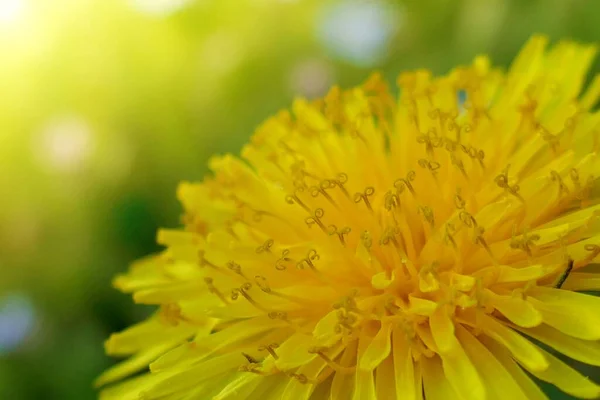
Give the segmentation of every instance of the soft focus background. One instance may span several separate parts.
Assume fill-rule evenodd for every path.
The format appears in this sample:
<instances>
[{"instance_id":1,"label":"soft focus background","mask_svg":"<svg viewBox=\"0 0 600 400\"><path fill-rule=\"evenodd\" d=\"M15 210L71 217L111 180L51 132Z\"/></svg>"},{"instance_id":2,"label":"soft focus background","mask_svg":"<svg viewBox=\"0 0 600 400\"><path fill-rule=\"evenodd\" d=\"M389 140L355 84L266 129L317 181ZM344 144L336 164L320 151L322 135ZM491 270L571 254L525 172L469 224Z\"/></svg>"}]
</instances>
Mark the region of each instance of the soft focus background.
<instances>
[{"instance_id":1,"label":"soft focus background","mask_svg":"<svg viewBox=\"0 0 600 400\"><path fill-rule=\"evenodd\" d=\"M206 172L206 162L211 153L237 152L261 120L290 103L293 95L320 96L333 82L346 87L363 81L372 69L380 69L392 83L401 69L427 67L441 74L457 63L468 63L477 53L489 53L495 63L505 66L532 32L547 33L552 39L569 38L590 42L600 39L600 2L577 0L443 0L437 1L323 0L0 0L0 399L95 399L91 380L114 361L104 356L102 342L110 334L143 317L148 311L110 287L111 277L134 259L155 250L156 227L178 225L179 207L173 194L178 181L201 179ZM553 391L553 398L565 398Z\"/></svg>"}]
</instances>

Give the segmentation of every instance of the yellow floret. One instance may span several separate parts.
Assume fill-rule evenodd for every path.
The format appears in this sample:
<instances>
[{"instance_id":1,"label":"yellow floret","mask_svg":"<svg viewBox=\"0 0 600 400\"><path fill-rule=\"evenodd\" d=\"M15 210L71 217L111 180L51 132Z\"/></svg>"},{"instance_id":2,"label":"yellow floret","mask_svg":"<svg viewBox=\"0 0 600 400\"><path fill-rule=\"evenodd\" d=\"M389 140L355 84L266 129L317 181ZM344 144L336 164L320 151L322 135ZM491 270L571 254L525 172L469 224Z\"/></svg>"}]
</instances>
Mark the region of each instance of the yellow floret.
<instances>
[{"instance_id":1,"label":"yellow floret","mask_svg":"<svg viewBox=\"0 0 600 400\"><path fill-rule=\"evenodd\" d=\"M600 298L578 292L600 289L600 276L587 266L600 256L600 113L593 109L600 95L599 78L582 93L586 73L596 48L564 41L547 51L545 37L533 37L506 73L492 67L487 57L477 57L473 63L436 78L427 71L404 72L398 77L399 97L393 96L380 76L375 74L363 85L346 91L335 87L321 100L295 100L291 112L283 111L262 124L242 152L242 159L229 155L209 160L213 175L200 183L182 183L177 192L185 210L183 229L159 231L158 240L166 250L135 265L128 274L116 278L115 285L140 303L160 306L152 318L108 339L107 352L132 358L106 372L97 383L104 385L149 368L149 372L103 389L102 399L368 400L407 399L546 399L522 369L576 397L600 397L600 387L529 339L535 339L576 360L600 367Z\"/></svg>"}]
</instances>

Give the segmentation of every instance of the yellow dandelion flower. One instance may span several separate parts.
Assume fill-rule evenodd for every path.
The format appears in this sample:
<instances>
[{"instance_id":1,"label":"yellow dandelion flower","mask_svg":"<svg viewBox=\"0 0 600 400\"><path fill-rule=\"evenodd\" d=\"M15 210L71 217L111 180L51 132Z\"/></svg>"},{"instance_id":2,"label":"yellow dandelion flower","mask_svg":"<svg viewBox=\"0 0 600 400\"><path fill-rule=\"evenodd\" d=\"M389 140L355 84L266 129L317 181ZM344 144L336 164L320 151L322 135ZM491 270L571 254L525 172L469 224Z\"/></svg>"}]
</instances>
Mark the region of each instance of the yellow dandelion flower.
<instances>
[{"instance_id":1,"label":"yellow dandelion flower","mask_svg":"<svg viewBox=\"0 0 600 400\"><path fill-rule=\"evenodd\" d=\"M583 91L585 76L596 48L564 41L547 51L545 37L533 37L506 73L491 67L488 58L478 56L472 64L436 78L425 70L403 73L398 77L399 97L392 95L378 74L363 85L346 91L334 87L324 98L311 102L302 99L261 125L239 159L229 155L209 161L214 175L201 183L182 183L177 194L185 209L182 230L160 230L158 240L167 250L134 265L128 274L116 278L115 285L141 303L161 306L152 318L111 337L105 345L109 354L131 357L102 375L96 383L105 385L145 371L102 390L101 399L247 399L342 400L407 399L546 399L526 372L580 399L600 397L600 387L540 346L540 342L573 359L600 367L600 298L579 292L600 290L600 275L585 267L600 256L600 197L597 177L600 173L600 112L592 110L600 95L600 77Z\"/></svg>"}]
</instances>

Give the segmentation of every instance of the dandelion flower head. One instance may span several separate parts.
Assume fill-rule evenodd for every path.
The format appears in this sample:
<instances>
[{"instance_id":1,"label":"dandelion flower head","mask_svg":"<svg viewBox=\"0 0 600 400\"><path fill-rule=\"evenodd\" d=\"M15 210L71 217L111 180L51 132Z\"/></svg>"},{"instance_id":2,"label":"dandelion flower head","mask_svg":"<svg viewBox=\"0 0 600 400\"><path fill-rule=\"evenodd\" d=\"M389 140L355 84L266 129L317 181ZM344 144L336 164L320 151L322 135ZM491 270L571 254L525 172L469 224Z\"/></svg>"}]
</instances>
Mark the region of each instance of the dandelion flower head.
<instances>
[{"instance_id":1,"label":"dandelion flower head","mask_svg":"<svg viewBox=\"0 0 600 400\"><path fill-rule=\"evenodd\" d=\"M109 338L105 346L110 355L130 357L104 373L96 383L104 386L101 399L369 400L406 399L546 399L531 375L579 398L599 398L600 387L556 356L556 352L584 363L600 366L600 298L580 292L600 290L600 275L588 266L600 255L600 200L597 177L600 173L600 113L593 108L600 95L600 78L585 87L586 72L595 55L595 47L562 41L548 50L546 38L532 37L507 72L493 67L486 56L437 78L424 69L399 74L397 97L377 73L360 86L345 91L334 86L324 98L313 101L297 98L291 107L262 123L238 158L230 155L211 158L212 175L200 183L181 183L177 193L185 211L180 229L159 230L158 239L165 251L134 264L128 273L116 278L115 287L132 295L136 303L158 305L156 313L147 320Z\"/></svg>"}]
</instances>

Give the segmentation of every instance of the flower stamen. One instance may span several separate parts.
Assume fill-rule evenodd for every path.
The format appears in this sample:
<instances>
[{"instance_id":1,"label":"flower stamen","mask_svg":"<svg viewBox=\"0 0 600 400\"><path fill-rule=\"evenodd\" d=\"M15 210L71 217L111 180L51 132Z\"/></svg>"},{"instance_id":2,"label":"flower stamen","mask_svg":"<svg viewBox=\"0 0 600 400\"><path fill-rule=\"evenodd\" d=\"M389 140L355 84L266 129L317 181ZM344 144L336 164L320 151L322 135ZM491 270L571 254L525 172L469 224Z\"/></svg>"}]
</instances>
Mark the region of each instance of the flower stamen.
<instances>
[{"instance_id":1,"label":"flower stamen","mask_svg":"<svg viewBox=\"0 0 600 400\"><path fill-rule=\"evenodd\" d=\"M593 261L594 259L600 255L600 245L596 244L589 243L585 245L584 246L584 250L585 250L591 253L590 254L586 256L582 262L583 265L587 265Z\"/></svg>"},{"instance_id":2,"label":"flower stamen","mask_svg":"<svg viewBox=\"0 0 600 400\"><path fill-rule=\"evenodd\" d=\"M315 198L321 195L327 199L332 205L337 206L335 202L332 198L326 191L326 189L330 189L336 186L329 180L324 180L320 182L318 186L313 186L308 190L312 191L310 192L311 196Z\"/></svg>"},{"instance_id":3,"label":"flower stamen","mask_svg":"<svg viewBox=\"0 0 600 400\"><path fill-rule=\"evenodd\" d=\"M255 254L260 254L264 252L271 253L271 247L272 247L274 243L273 239L267 239L263 244L256 248L255 252L257 253Z\"/></svg>"},{"instance_id":4,"label":"flower stamen","mask_svg":"<svg viewBox=\"0 0 600 400\"><path fill-rule=\"evenodd\" d=\"M203 250L199 250L198 253L199 262L199 266L202 267L208 266L214 269L219 269L219 267L209 261L205 258L205 251Z\"/></svg>"},{"instance_id":5,"label":"flower stamen","mask_svg":"<svg viewBox=\"0 0 600 400\"><path fill-rule=\"evenodd\" d=\"M275 351L279 346L279 344L277 343L272 343L272 344L260 346L258 349L258 351L266 351L276 360L280 359L279 358Z\"/></svg>"},{"instance_id":6,"label":"flower stamen","mask_svg":"<svg viewBox=\"0 0 600 400\"><path fill-rule=\"evenodd\" d=\"M318 260L321 258L315 249L312 249L308 251L307 256L296 263L296 267L301 270L305 269L304 268L304 265L306 265L312 270L316 272L318 272L315 267L313 261Z\"/></svg>"},{"instance_id":7,"label":"flower stamen","mask_svg":"<svg viewBox=\"0 0 600 400\"><path fill-rule=\"evenodd\" d=\"M356 372L356 366L350 367L345 367L334 361L328 356L324 353L329 349L326 347L313 347L307 351L311 354L316 354L324 360L330 368L332 368L335 372L345 374L350 374Z\"/></svg>"},{"instance_id":8,"label":"flower stamen","mask_svg":"<svg viewBox=\"0 0 600 400\"><path fill-rule=\"evenodd\" d=\"M513 249L518 249L522 250L527 253L528 257L531 258L533 257L532 249L535 245L536 241L540 240L540 235L536 234L529 235L527 229L523 232L520 238L517 237L516 232L516 224L513 228L512 238L509 246Z\"/></svg>"},{"instance_id":9,"label":"flower stamen","mask_svg":"<svg viewBox=\"0 0 600 400\"><path fill-rule=\"evenodd\" d=\"M436 171L440 168L441 164L437 162L424 159L419 159L418 161L418 165L423 168L429 170L433 178L436 178L437 176L438 171Z\"/></svg>"},{"instance_id":10,"label":"flower stamen","mask_svg":"<svg viewBox=\"0 0 600 400\"><path fill-rule=\"evenodd\" d=\"M325 213L323 209L321 208L317 208L312 215L306 218L305 221L309 228L313 225L317 225L321 228L323 232L327 233L327 230L325 226L321 220L324 217Z\"/></svg>"},{"instance_id":11,"label":"flower stamen","mask_svg":"<svg viewBox=\"0 0 600 400\"><path fill-rule=\"evenodd\" d=\"M495 182L500 188L504 189L506 193L508 193L512 195L524 203L525 202L521 195L519 194L520 188L518 184L510 185L509 181L508 172L510 165L507 165L501 174L495 178Z\"/></svg>"},{"instance_id":12,"label":"flower stamen","mask_svg":"<svg viewBox=\"0 0 600 400\"><path fill-rule=\"evenodd\" d=\"M276 262L275 267L278 271L282 271L287 269L287 263L293 263L293 260L289 257L290 251L289 249L284 249L281 256Z\"/></svg>"},{"instance_id":13,"label":"flower stamen","mask_svg":"<svg viewBox=\"0 0 600 400\"><path fill-rule=\"evenodd\" d=\"M348 198L350 198L349 192L347 190L344 186L346 182L347 184L348 178L347 174L343 173L341 173L337 175L336 179L332 179L330 180L331 184L331 188L332 187L336 186L340 188L344 195Z\"/></svg>"},{"instance_id":14,"label":"flower stamen","mask_svg":"<svg viewBox=\"0 0 600 400\"><path fill-rule=\"evenodd\" d=\"M349 227L345 227L341 229L338 229L336 225L329 225L328 228L329 232L328 232L330 236L335 235L337 235L340 241L343 246L346 246L345 238L345 234L346 236L351 232L351 228Z\"/></svg>"},{"instance_id":15,"label":"flower stamen","mask_svg":"<svg viewBox=\"0 0 600 400\"><path fill-rule=\"evenodd\" d=\"M550 177L551 181L556 183L558 186L558 195L557 199L558 201L562 201L563 197L568 195L570 191L557 171L553 170L550 173Z\"/></svg>"},{"instance_id":16,"label":"flower stamen","mask_svg":"<svg viewBox=\"0 0 600 400\"><path fill-rule=\"evenodd\" d=\"M205 277L204 280L208 288L209 292L216 295L225 305L229 305L229 302L225 296L215 287L213 282L214 282L213 278L209 277Z\"/></svg>"},{"instance_id":17,"label":"flower stamen","mask_svg":"<svg viewBox=\"0 0 600 400\"><path fill-rule=\"evenodd\" d=\"M310 214L310 210L306 204L298 197L298 193L304 191L304 188L300 187L296 187L292 195L288 195L285 197L285 201L289 204L294 205L292 204L297 204L299 205Z\"/></svg>"},{"instance_id":18,"label":"flower stamen","mask_svg":"<svg viewBox=\"0 0 600 400\"><path fill-rule=\"evenodd\" d=\"M227 268L234 272L235 273L243 277L243 278L247 280L248 279L243 273L241 267L241 265L233 261L229 261L227 264Z\"/></svg>"},{"instance_id":19,"label":"flower stamen","mask_svg":"<svg viewBox=\"0 0 600 400\"><path fill-rule=\"evenodd\" d=\"M366 205L367 207L372 213L373 209L368 198L368 197L372 196L375 192L375 189L372 187L367 187L362 193L360 192L355 193L354 197L353 199L355 203L360 203L362 200Z\"/></svg>"},{"instance_id":20,"label":"flower stamen","mask_svg":"<svg viewBox=\"0 0 600 400\"><path fill-rule=\"evenodd\" d=\"M401 178L397 179L394 183L394 187L398 190L398 194L401 194L406 188L410 191L412 195L416 195L413 187L411 183L412 182L414 181L416 176L416 172L411 170L407 174L406 178Z\"/></svg>"},{"instance_id":21,"label":"flower stamen","mask_svg":"<svg viewBox=\"0 0 600 400\"><path fill-rule=\"evenodd\" d=\"M246 282L238 288L234 288L231 293L231 300L237 300L241 294L246 300L258 309L265 312L269 311L263 307L250 297L247 292L252 288L252 284L250 282Z\"/></svg>"}]
</instances>

